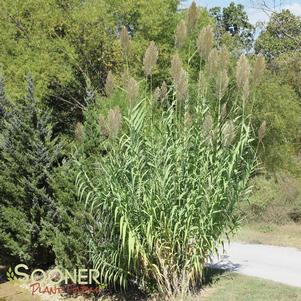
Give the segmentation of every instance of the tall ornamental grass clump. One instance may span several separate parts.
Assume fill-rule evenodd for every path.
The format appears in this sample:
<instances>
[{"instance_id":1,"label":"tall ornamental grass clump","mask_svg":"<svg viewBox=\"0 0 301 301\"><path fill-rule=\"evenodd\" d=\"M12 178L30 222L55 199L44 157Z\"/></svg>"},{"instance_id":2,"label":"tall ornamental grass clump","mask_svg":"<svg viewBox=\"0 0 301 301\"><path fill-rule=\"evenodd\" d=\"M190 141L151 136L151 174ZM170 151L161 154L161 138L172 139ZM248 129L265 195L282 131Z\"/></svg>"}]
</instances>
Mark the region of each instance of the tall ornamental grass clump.
<instances>
[{"instance_id":1,"label":"tall ornamental grass clump","mask_svg":"<svg viewBox=\"0 0 301 301\"><path fill-rule=\"evenodd\" d=\"M132 109L126 123L128 131L95 170L94 178L90 179L84 172L78 176L79 194L85 194L86 203L95 219L95 223L91 229L91 238L90 243L94 267L100 270L104 282L125 286L132 279L144 287L153 284L159 291L170 293L180 290L186 290L201 279L203 267L210 255L222 241L223 235L232 231L237 225L237 218L233 215L236 204L245 197L248 190L247 182L253 167L249 145L250 141L250 127L238 118L232 123L220 121L209 122L209 112L207 106L198 104L190 124L177 120L176 110L171 106L154 125L148 119L149 112L144 99ZM235 136L229 133L227 131L235 131Z\"/></svg>"},{"instance_id":2,"label":"tall ornamental grass clump","mask_svg":"<svg viewBox=\"0 0 301 301\"><path fill-rule=\"evenodd\" d=\"M237 204L247 198L250 191L248 182L254 166L254 153L251 147L252 133L249 116L245 112L245 104L248 100L249 64L244 56L239 60L237 68L237 88L242 92L239 100L232 101L228 109L225 97L229 82L226 50L218 50L216 55L223 64L215 65L216 76L209 72L210 60L210 50L200 43L213 40L213 32L211 28L205 28L199 38L199 50L203 67L200 73L197 94L190 91L196 86L184 69L179 55L173 56L171 66L171 84L162 83L162 87L149 92L143 91L132 77L125 81L125 90L129 100L128 113L123 116L123 135L111 140L110 152L104 157L99 157L92 172L83 168L77 179L78 193L95 220L89 225L91 257L94 267L100 271L102 281L107 284L126 288L130 283L148 291L157 291L167 296L185 294L201 282L203 269L211 254L216 251L226 236L237 228L238 220L235 211ZM153 54L158 55L156 46L152 42L144 58L145 75L150 79L156 60L147 58ZM215 81L215 106L208 102L207 91L212 85ZM239 78L242 73L245 77L243 83Z\"/></svg>"}]
</instances>

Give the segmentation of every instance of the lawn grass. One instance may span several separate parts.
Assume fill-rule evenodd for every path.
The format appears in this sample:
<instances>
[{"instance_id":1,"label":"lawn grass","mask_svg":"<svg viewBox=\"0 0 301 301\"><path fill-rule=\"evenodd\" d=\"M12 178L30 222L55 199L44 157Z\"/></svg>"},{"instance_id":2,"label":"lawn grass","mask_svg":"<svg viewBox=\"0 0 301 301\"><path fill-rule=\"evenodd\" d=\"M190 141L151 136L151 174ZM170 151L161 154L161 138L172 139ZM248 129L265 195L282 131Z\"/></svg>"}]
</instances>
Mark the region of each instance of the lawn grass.
<instances>
[{"instance_id":1,"label":"lawn grass","mask_svg":"<svg viewBox=\"0 0 301 301\"><path fill-rule=\"evenodd\" d=\"M200 295L192 297L186 297L185 301L264 301L301 301L301 288L297 288L284 285L278 283L260 279L255 277L243 276L236 273L226 273L215 277L211 280L211 284L206 286ZM0 285L0 301L25 301L34 300L41 301L46 299L41 299L37 296L31 296L28 290L22 289L18 286L9 283ZM145 299L114 298L101 298L95 300L106 300L110 301L121 300L145 300ZM61 299L65 301L74 300L78 301L83 300L92 300L82 297L74 299L73 298ZM46 298L50 301L58 300L55 296ZM149 301L163 301L162 299L150 298ZM184 301L182 298L177 298L169 301Z\"/></svg>"},{"instance_id":2,"label":"lawn grass","mask_svg":"<svg viewBox=\"0 0 301 301\"><path fill-rule=\"evenodd\" d=\"M275 245L280 246L293 247L297 248L301 250L301 224L292 223L286 225L264 224L252 224L244 225L239 231L231 240L250 243L262 244Z\"/></svg>"},{"instance_id":3,"label":"lawn grass","mask_svg":"<svg viewBox=\"0 0 301 301\"><path fill-rule=\"evenodd\" d=\"M211 287L204 291L204 294L199 298L192 299L195 301L199 301L203 300L210 301L289 301L301 301L301 288L296 288L265 280L254 277L243 276L235 273L227 273L219 277L219 278Z\"/></svg>"}]
</instances>

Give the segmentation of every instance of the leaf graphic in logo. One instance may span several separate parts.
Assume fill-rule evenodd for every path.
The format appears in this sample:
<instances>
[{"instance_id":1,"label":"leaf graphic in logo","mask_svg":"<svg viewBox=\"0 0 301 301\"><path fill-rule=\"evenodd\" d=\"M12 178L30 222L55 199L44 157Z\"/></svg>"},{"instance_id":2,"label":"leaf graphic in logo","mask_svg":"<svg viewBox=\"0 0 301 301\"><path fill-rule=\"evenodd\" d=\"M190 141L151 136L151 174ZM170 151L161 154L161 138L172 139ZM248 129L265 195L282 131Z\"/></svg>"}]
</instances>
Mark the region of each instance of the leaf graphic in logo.
<instances>
[{"instance_id":1,"label":"leaf graphic in logo","mask_svg":"<svg viewBox=\"0 0 301 301\"><path fill-rule=\"evenodd\" d=\"M11 266L6 273L7 279L9 281L13 281L17 279L14 273L11 268Z\"/></svg>"},{"instance_id":2,"label":"leaf graphic in logo","mask_svg":"<svg viewBox=\"0 0 301 301\"><path fill-rule=\"evenodd\" d=\"M106 289L107 288L106 284L99 284L98 288L102 290Z\"/></svg>"}]
</instances>

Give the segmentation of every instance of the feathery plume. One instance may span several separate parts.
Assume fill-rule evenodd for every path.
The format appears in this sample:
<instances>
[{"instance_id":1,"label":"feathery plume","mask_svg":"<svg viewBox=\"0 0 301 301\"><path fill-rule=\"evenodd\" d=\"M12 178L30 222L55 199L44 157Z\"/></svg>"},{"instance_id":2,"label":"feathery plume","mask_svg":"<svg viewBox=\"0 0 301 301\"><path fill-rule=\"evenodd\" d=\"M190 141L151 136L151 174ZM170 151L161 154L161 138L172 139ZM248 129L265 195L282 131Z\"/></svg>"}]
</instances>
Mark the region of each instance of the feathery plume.
<instances>
[{"instance_id":1,"label":"feathery plume","mask_svg":"<svg viewBox=\"0 0 301 301\"><path fill-rule=\"evenodd\" d=\"M239 59L237 63L236 72L236 76L237 86L242 89L244 87L245 83L249 81L250 69L249 63L245 55L243 54L242 54Z\"/></svg>"},{"instance_id":2,"label":"feathery plume","mask_svg":"<svg viewBox=\"0 0 301 301\"><path fill-rule=\"evenodd\" d=\"M227 114L227 103L223 104L223 105L221 109L221 119L224 120L226 118Z\"/></svg>"},{"instance_id":3,"label":"feathery plume","mask_svg":"<svg viewBox=\"0 0 301 301\"><path fill-rule=\"evenodd\" d=\"M215 76L218 71L222 70L226 70L228 69L229 61L229 54L228 50L224 47L222 49L218 50L215 48L212 49L209 54L208 59L208 68L211 75Z\"/></svg>"},{"instance_id":4,"label":"feathery plume","mask_svg":"<svg viewBox=\"0 0 301 301\"><path fill-rule=\"evenodd\" d=\"M231 145L235 138L236 134L235 126L232 120L228 120L224 125L222 131L222 142L225 147L227 147Z\"/></svg>"},{"instance_id":5,"label":"feathery plume","mask_svg":"<svg viewBox=\"0 0 301 301\"><path fill-rule=\"evenodd\" d=\"M203 122L202 131L203 129L203 137L205 138L209 138L211 141L212 135L213 125L214 125L212 117L210 114L207 114Z\"/></svg>"},{"instance_id":6,"label":"feathery plume","mask_svg":"<svg viewBox=\"0 0 301 301\"><path fill-rule=\"evenodd\" d=\"M130 44L130 40L127 28L124 26L123 26L120 33L120 44L122 49L125 55L126 54L127 54L129 50Z\"/></svg>"},{"instance_id":7,"label":"feathery plume","mask_svg":"<svg viewBox=\"0 0 301 301\"><path fill-rule=\"evenodd\" d=\"M75 128L75 137L77 141L81 144L83 143L84 139L84 127L82 123L81 122L77 122Z\"/></svg>"},{"instance_id":8,"label":"feathery plume","mask_svg":"<svg viewBox=\"0 0 301 301\"><path fill-rule=\"evenodd\" d=\"M201 69L199 73L198 84L198 95L201 96L205 96L207 91L207 82L205 74Z\"/></svg>"},{"instance_id":9,"label":"feathery plume","mask_svg":"<svg viewBox=\"0 0 301 301\"><path fill-rule=\"evenodd\" d=\"M110 138L111 137L116 137L118 134L120 130L122 123L122 117L121 112L119 107L115 107L115 108L109 110L107 118L107 126Z\"/></svg>"},{"instance_id":10,"label":"feathery plume","mask_svg":"<svg viewBox=\"0 0 301 301\"><path fill-rule=\"evenodd\" d=\"M163 81L160 91L160 99L161 103L164 103L168 96L168 87L165 81Z\"/></svg>"},{"instance_id":11,"label":"feathery plume","mask_svg":"<svg viewBox=\"0 0 301 301\"><path fill-rule=\"evenodd\" d=\"M197 23L199 16L199 12L195 1L193 1L189 9L188 10L186 17L186 22L188 30L191 31L194 29Z\"/></svg>"},{"instance_id":12,"label":"feathery plume","mask_svg":"<svg viewBox=\"0 0 301 301\"><path fill-rule=\"evenodd\" d=\"M121 112L119 107L115 107L115 108L109 110L108 114L106 119L103 115L99 115L98 120L99 125L101 130L101 133L106 137L111 137L113 138L117 136L120 130L122 123L122 117Z\"/></svg>"},{"instance_id":13,"label":"feathery plume","mask_svg":"<svg viewBox=\"0 0 301 301\"><path fill-rule=\"evenodd\" d=\"M128 99L130 104L133 105L135 101L138 97L139 93L139 85L137 81L132 77L130 77L127 82L126 90Z\"/></svg>"},{"instance_id":14,"label":"feathery plume","mask_svg":"<svg viewBox=\"0 0 301 301\"><path fill-rule=\"evenodd\" d=\"M114 91L115 86L115 82L114 77L111 71L109 71L107 77L105 85L105 91L107 96L110 97L111 97Z\"/></svg>"},{"instance_id":15,"label":"feathery plume","mask_svg":"<svg viewBox=\"0 0 301 301\"><path fill-rule=\"evenodd\" d=\"M123 86L126 90L128 83L128 81L130 78L131 77L129 72L128 69L126 69L122 72L121 77L121 78L123 85Z\"/></svg>"},{"instance_id":16,"label":"feathery plume","mask_svg":"<svg viewBox=\"0 0 301 301\"><path fill-rule=\"evenodd\" d=\"M266 121L263 121L258 131L258 138L259 142L262 142L266 134L267 126L267 125Z\"/></svg>"},{"instance_id":17,"label":"feathery plume","mask_svg":"<svg viewBox=\"0 0 301 301\"><path fill-rule=\"evenodd\" d=\"M102 115L99 115L98 118L98 122L100 129L101 132L103 136L107 137L109 136L109 132L108 131L106 118Z\"/></svg>"},{"instance_id":18,"label":"feathery plume","mask_svg":"<svg viewBox=\"0 0 301 301\"><path fill-rule=\"evenodd\" d=\"M246 81L243 87L242 92L242 96L243 100L247 100L249 98L250 90L250 86L249 81Z\"/></svg>"},{"instance_id":19,"label":"feathery plume","mask_svg":"<svg viewBox=\"0 0 301 301\"><path fill-rule=\"evenodd\" d=\"M214 43L214 35L212 26L209 25L202 29L198 37L197 44L199 54L201 58L206 59L207 59L210 52L213 47Z\"/></svg>"},{"instance_id":20,"label":"feathery plume","mask_svg":"<svg viewBox=\"0 0 301 301\"><path fill-rule=\"evenodd\" d=\"M173 55L171 62L171 75L173 79L174 83L177 82L178 79L180 75L182 68L182 63L180 58L177 52L175 55Z\"/></svg>"},{"instance_id":21,"label":"feathery plume","mask_svg":"<svg viewBox=\"0 0 301 301\"><path fill-rule=\"evenodd\" d=\"M223 46L220 50L219 53L219 61L220 67L221 69L225 69L227 70L228 68L230 56L229 52L227 48Z\"/></svg>"},{"instance_id":22,"label":"feathery plume","mask_svg":"<svg viewBox=\"0 0 301 301\"><path fill-rule=\"evenodd\" d=\"M184 20L181 20L181 21L178 25L176 29L175 40L175 42L176 48L180 48L184 46L187 36L187 27Z\"/></svg>"},{"instance_id":23,"label":"feathery plume","mask_svg":"<svg viewBox=\"0 0 301 301\"><path fill-rule=\"evenodd\" d=\"M144 72L146 76L150 76L152 74L152 70L155 65L156 65L158 58L158 49L153 40L151 42L145 53L143 61L143 64Z\"/></svg>"},{"instance_id":24,"label":"feathery plume","mask_svg":"<svg viewBox=\"0 0 301 301\"><path fill-rule=\"evenodd\" d=\"M236 78L238 89L239 87L242 91L242 96L244 101L248 99L249 95L249 84L250 70L250 66L248 60L244 54L242 55L241 55L239 61L238 59L236 70Z\"/></svg>"},{"instance_id":25,"label":"feathery plume","mask_svg":"<svg viewBox=\"0 0 301 301\"><path fill-rule=\"evenodd\" d=\"M252 81L254 86L257 86L261 81L265 71L265 59L263 55L261 54L259 54L256 59L253 72L253 79Z\"/></svg>"},{"instance_id":26,"label":"feathery plume","mask_svg":"<svg viewBox=\"0 0 301 301\"><path fill-rule=\"evenodd\" d=\"M224 96L228 87L229 82L229 78L226 70L224 69L219 72L216 78L216 87L218 99L221 100Z\"/></svg>"},{"instance_id":27,"label":"feathery plume","mask_svg":"<svg viewBox=\"0 0 301 301\"><path fill-rule=\"evenodd\" d=\"M188 73L183 69L182 69L175 83L177 98L180 102L182 102L186 100L188 96Z\"/></svg>"},{"instance_id":28,"label":"feathery plume","mask_svg":"<svg viewBox=\"0 0 301 301\"><path fill-rule=\"evenodd\" d=\"M208 58L208 67L210 75L214 76L218 71L220 69L220 65L219 56L220 55L219 51L215 48L213 48L210 52Z\"/></svg>"}]
</instances>

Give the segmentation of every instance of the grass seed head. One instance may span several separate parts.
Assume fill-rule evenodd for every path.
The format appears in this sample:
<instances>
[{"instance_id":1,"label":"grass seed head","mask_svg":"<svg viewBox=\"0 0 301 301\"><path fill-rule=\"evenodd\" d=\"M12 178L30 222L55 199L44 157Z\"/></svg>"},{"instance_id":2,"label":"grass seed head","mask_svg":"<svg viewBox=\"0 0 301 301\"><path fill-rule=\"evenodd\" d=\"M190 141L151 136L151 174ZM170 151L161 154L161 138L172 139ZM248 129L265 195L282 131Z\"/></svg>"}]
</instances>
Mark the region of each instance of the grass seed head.
<instances>
[{"instance_id":1,"label":"grass seed head","mask_svg":"<svg viewBox=\"0 0 301 301\"><path fill-rule=\"evenodd\" d=\"M187 99L188 95L188 73L182 68L176 82L175 83L176 91L177 95L177 99L181 102L185 101Z\"/></svg>"},{"instance_id":2,"label":"grass seed head","mask_svg":"<svg viewBox=\"0 0 301 301\"><path fill-rule=\"evenodd\" d=\"M160 89L160 101L162 104L165 103L165 102L168 98L168 87L166 82L164 80L163 82Z\"/></svg>"},{"instance_id":3,"label":"grass seed head","mask_svg":"<svg viewBox=\"0 0 301 301\"><path fill-rule=\"evenodd\" d=\"M229 60L229 54L228 50L224 47L222 49L218 50L215 48L213 48L210 52L208 56L208 69L211 75L214 76L221 70L228 70Z\"/></svg>"},{"instance_id":4,"label":"grass seed head","mask_svg":"<svg viewBox=\"0 0 301 301\"><path fill-rule=\"evenodd\" d=\"M210 114L207 114L203 122L202 131L203 129L203 136L204 138L209 137L209 138L212 137L213 125L214 125L212 117Z\"/></svg>"},{"instance_id":5,"label":"grass seed head","mask_svg":"<svg viewBox=\"0 0 301 301\"><path fill-rule=\"evenodd\" d=\"M126 68L122 73L121 76L122 83L124 88L127 89L128 82L131 76L130 75L130 74Z\"/></svg>"},{"instance_id":6,"label":"grass seed head","mask_svg":"<svg viewBox=\"0 0 301 301\"><path fill-rule=\"evenodd\" d=\"M229 83L229 78L227 72L228 71L224 69L224 70L219 71L216 78L216 87L218 99L221 100L224 96L227 90Z\"/></svg>"},{"instance_id":7,"label":"grass seed head","mask_svg":"<svg viewBox=\"0 0 301 301\"><path fill-rule=\"evenodd\" d=\"M205 74L202 70L200 70L198 80L198 92L199 96L205 96L207 91L207 82Z\"/></svg>"},{"instance_id":8,"label":"grass seed head","mask_svg":"<svg viewBox=\"0 0 301 301\"><path fill-rule=\"evenodd\" d=\"M115 107L115 108L109 110L107 118L107 126L110 138L111 137L116 137L118 134L121 128L122 122L122 117L121 112L119 107Z\"/></svg>"},{"instance_id":9,"label":"grass seed head","mask_svg":"<svg viewBox=\"0 0 301 301\"><path fill-rule=\"evenodd\" d=\"M115 108L110 109L106 119L103 115L99 115L98 120L101 132L105 137L109 138L109 137L113 138L117 136L121 128L122 122L122 117L121 112L119 107L115 107Z\"/></svg>"},{"instance_id":10,"label":"grass seed head","mask_svg":"<svg viewBox=\"0 0 301 301\"><path fill-rule=\"evenodd\" d=\"M226 118L227 114L227 103L223 104L223 105L221 109L221 119L224 120Z\"/></svg>"},{"instance_id":11,"label":"grass seed head","mask_svg":"<svg viewBox=\"0 0 301 301\"><path fill-rule=\"evenodd\" d=\"M171 75L173 79L174 85L177 82L181 72L182 68L182 62L180 58L178 53L177 53L173 55L171 62Z\"/></svg>"},{"instance_id":12,"label":"grass seed head","mask_svg":"<svg viewBox=\"0 0 301 301\"><path fill-rule=\"evenodd\" d=\"M249 81L246 81L243 87L242 92L242 97L244 101L247 101L249 97L250 91L250 86Z\"/></svg>"},{"instance_id":13,"label":"grass seed head","mask_svg":"<svg viewBox=\"0 0 301 301\"><path fill-rule=\"evenodd\" d=\"M223 46L220 50L219 53L219 62L221 69L226 69L227 71L229 64L230 58L230 54L227 48Z\"/></svg>"},{"instance_id":14,"label":"grass seed head","mask_svg":"<svg viewBox=\"0 0 301 301\"><path fill-rule=\"evenodd\" d=\"M77 122L75 128L75 137L76 139L80 144L83 143L84 139L84 127L82 123L81 122Z\"/></svg>"},{"instance_id":15,"label":"grass seed head","mask_svg":"<svg viewBox=\"0 0 301 301\"><path fill-rule=\"evenodd\" d=\"M201 58L206 59L208 59L209 54L214 44L214 35L212 26L209 25L202 29L198 37L197 44L198 51Z\"/></svg>"},{"instance_id":16,"label":"grass seed head","mask_svg":"<svg viewBox=\"0 0 301 301\"><path fill-rule=\"evenodd\" d=\"M152 70L156 64L158 59L158 53L159 55L158 49L154 42L152 40L151 42L145 53L143 61L143 66L144 72L146 76L150 76L152 74Z\"/></svg>"},{"instance_id":17,"label":"grass seed head","mask_svg":"<svg viewBox=\"0 0 301 301\"><path fill-rule=\"evenodd\" d=\"M226 147L230 146L233 142L235 138L236 134L236 131L235 126L232 120L228 120L225 124L222 130L222 142L225 147Z\"/></svg>"},{"instance_id":18,"label":"grass seed head","mask_svg":"<svg viewBox=\"0 0 301 301\"><path fill-rule=\"evenodd\" d=\"M130 77L127 82L126 89L127 95L130 105L133 105L138 97L139 93L139 85L137 81L132 77Z\"/></svg>"},{"instance_id":19,"label":"grass seed head","mask_svg":"<svg viewBox=\"0 0 301 301\"><path fill-rule=\"evenodd\" d=\"M199 12L195 1L193 1L190 7L187 12L186 18L186 22L188 30L191 31L196 27L197 22L199 18Z\"/></svg>"},{"instance_id":20,"label":"grass seed head","mask_svg":"<svg viewBox=\"0 0 301 301\"><path fill-rule=\"evenodd\" d=\"M114 77L111 71L108 72L110 73L108 73L105 85L105 90L106 94L108 97L112 96L112 95L114 91L115 86L115 82Z\"/></svg>"},{"instance_id":21,"label":"grass seed head","mask_svg":"<svg viewBox=\"0 0 301 301\"><path fill-rule=\"evenodd\" d=\"M177 48L182 48L184 45L187 38L187 27L184 20L181 20L176 29L175 40L176 49Z\"/></svg>"},{"instance_id":22,"label":"grass seed head","mask_svg":"<svg viewBox=\"0 0 301 301\"><path fill-rule=\"evenodd\" d=\"M130 40L127 28L124 26L123 26L120 33L120 44L124 54L127 54L129 50L130 44Z\"/></svg>"},{"instance_id":23,"label":"grass seed head","mask_svg":"<svg viewBox=\"0 0 301 301\"><path fill-rule=\"evenodd\" d=\"M208 58L208 69L211 76L214 76L218 71L220 67L219 56L219 51L215 48L213 48L210 52Z\"/></svg>"},{"instance_id":24,"label":"grass seed head","mask_svg":"<svg viewBox=\"0 0 301 301\"><path fill-rule=\"evenodd\" d=\"M250 66L248 60L244 54L242 55L241 55L237 63L236 72L236 79L237 85L241 90L244 87L245 83L249 81L250 71Z\"/></svg>"},{"instance_id":25,"label":"grass seed head","mask_svg":"<svg viewBox=\"0 0 301 301\"><path fill-rule=\"evenodd\" d=\"M102 115L99 115L98 118L98 122L100 129L100 130L102 134L103 135L107 137L109 136L109 134L107 126L107 122L106 118Z\"/></svg>"}]
</instances>

